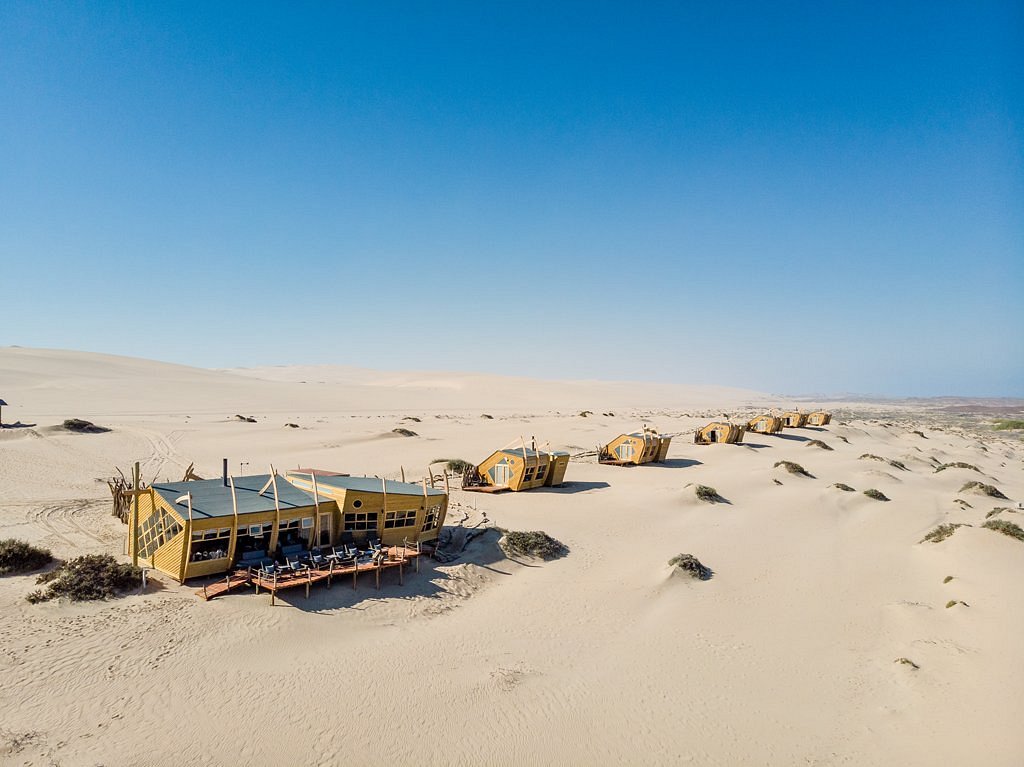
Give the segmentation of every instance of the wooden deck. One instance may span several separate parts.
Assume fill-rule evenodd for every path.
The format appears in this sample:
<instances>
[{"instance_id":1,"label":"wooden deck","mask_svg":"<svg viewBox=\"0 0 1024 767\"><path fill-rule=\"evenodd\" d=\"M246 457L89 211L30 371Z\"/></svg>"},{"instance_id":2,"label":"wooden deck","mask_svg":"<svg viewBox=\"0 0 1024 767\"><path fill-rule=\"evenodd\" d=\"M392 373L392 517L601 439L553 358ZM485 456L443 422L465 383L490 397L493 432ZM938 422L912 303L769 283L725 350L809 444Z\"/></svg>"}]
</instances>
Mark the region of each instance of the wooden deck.
<instances>
[{"instance_id":1,"label":"wooden deck","mask_svg":"<svg viewBox=\"0 0 1024 767\"><path fill-rule=\"evenodd\" d=\"M494 494L503 492L510 491L510 487L506 486L478 485L480 486L463 486L461 489L468 492L478 492Z\"/></svg>"},{"instance_id":2,"label":"wooden deck","mask_svg":"<svg viewBox=\"0 0 1024 767\"><path fill-rule=\"evenodd\" d=\"M326 568L314 568L267 577L258 571L237 571L214 583L206 585L195 593L206 601L246 585L253 585L257 595L261 589L271 594L271 605L275 604L277 592L291 588L305 587L307 599L312 585L326 582L329 589L334 579L351 576L353 589L357 589L358 575L370 572L375 573L376 586L379 590L381 571L398 568L400 584L404 584L404 566L411 563L419 570L419 558L424 552L402 546L386 547L387 558L375 563L371 561L358 562L353 565L339 567L332 563Z\"/></svg>"}]
</instances>

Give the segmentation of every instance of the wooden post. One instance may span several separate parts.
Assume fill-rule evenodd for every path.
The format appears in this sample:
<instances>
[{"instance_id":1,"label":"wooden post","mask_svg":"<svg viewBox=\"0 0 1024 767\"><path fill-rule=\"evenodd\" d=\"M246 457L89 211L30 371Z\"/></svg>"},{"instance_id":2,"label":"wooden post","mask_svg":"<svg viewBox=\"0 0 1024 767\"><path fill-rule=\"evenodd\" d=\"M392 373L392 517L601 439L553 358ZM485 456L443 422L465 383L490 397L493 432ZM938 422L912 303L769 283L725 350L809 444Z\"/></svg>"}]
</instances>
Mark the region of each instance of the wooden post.
<instances>
[{"instance_id":1,"label":"wooden post","mask_svg":"<svg viewBox=\"0 0 1024 767\"><path fill-rule=\"evenodd\" d=\"M401 472L401 480L404 484L406 481L406 479L404 470L404 466L400 466Z\"/></svg>"},{"instance_id":2,"label":"wooden post","mask_svg":"<svg viewBox=\"0 0 1024 767\"><path fill-rule=\"evenodd\" d=\"M404 559L399 562L400 581L400 585L404 585L404 576L403 572L404 566Z\"/></svg>"},{"instance_id":3,"label":"wooden post","mask_svg":"<svg viewBox=\"0 0 1024 767\"><path fill-rule=\"evenodd\" d=\"M134 512L132 516L131 534L132 552L132 560L133 566L138 566L138 559L139 503L140 462L135 461L133 471L133 498Z\"/></svg>"},{"instance_id":4,"label":"wooden post","mask_svg":"<svg viewBox=\"0 0 1024 767\"><path fill-rule=\"evenodd\" d=\"M236 491L232 475L228 477L232 503L233 513L233 526L231 535L229 539L229 549L228 553L229 563L229 567L234 564L237 545L238 519L238 513Z\"/></svg>"},{"instance_id":5,"label":"wooden post","mask_svg":"<svg viewBox=\"0 0 1024 767\"><path fill-rule=\"evenodd\" d=\"M382 525L386 524L387 507L386 509L387 500L386 479L382 477L381 479L382 483L383 499L383 510L381 516L381 520L380 524ZM382 540L383 536L383 528L381 528L377 532L377 534Z\"/></svg>"},{"instance_id":6,"label":"wooden post","mask_svg":"<svg viewBox=\"0 0 1024 767\"><path fill-rule=\"evenodd\" d=\"M188 513L188 518L185 533L186 536L181 565L181 570L180 583L183 584L186 577L187 569L191 554L193 515L191 493L189 492L175 500L175 504L179 503L183 500L187 501Z\"/></svg>"},{"instance_id":7,"label":"wooden post","mask_svg":"<svg viewBox=\"0 0 1024 767\"><path fill-rule=\"evenodd\" d=\"M278 490L276 479L276 471L272 465L270 466L271 476L270 481L272 485L274 493L275 513L275 526L272 532L272 536L275 546L279 544L280 528L280 508ZM270 550L267 556L271 556Z\"/></svg>"},{"instance_id":8,"label":"wooden post","mask_svg":"<svg viewBox=\"0 0 1024 767\"><path fill-rule=\"evenodd\" d=\"M318 497L318 488L315 473L311 471L310 474L314 498L315 514L314 532L313 541L311 541L311 547L320 545L320 515Z\"/></svg>"}]
</instances>

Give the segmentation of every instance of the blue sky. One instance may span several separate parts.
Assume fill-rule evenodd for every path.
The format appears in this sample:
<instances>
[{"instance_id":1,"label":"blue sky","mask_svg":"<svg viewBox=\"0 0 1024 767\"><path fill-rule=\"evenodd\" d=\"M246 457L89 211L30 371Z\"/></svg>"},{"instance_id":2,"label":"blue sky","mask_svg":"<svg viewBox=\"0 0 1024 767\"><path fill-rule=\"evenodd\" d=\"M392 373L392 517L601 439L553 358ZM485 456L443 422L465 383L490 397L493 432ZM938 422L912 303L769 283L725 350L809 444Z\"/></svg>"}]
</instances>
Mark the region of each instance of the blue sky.
<instances>
[{"instance_id":1,"label":"blue sky","mask_svg":"<svg viewBox=\"0 0 1024 767\"><path fill-rule=\"evenodd\" d=\"M1019 3L694 3L75 3L5 2L0 11L0 343L104 351L212 367L265 364L335 363L392 369L453 369L560 378L635 379L726 384L782 393L857 392L899 395L1024 395L1024 12Z\"/></svg>"}]
</instances>

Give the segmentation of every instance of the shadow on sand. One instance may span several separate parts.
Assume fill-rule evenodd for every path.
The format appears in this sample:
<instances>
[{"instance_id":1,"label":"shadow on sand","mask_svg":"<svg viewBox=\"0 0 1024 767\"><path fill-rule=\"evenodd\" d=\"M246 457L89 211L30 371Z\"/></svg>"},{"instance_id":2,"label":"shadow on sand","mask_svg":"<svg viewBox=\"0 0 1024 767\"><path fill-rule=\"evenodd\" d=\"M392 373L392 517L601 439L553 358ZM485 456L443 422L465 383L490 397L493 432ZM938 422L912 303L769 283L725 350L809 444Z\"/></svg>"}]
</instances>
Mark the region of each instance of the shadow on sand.
<instances>
[{"instance_id":1,"label":"shadow on sand","mask_svg":"<svg viewBox=\"0 0 1024 767\"><path fill-rule=\"evenodd\" d=\"M573 481L565 482L561 487L547 487L535 488L529 492L533 493L572 494L602 489L610 487L609 482L599 481Z\"/></svg>"},{"instance_id":2,"label":"shadow on sand","mask_svg":"<svg viewBox=\"0 0 1024 767\"><path fill-rule=\"evenodd\" d=\"M304 585L277 592L274 607L297 609L307 613L328 614L343 608L362 610L386 600L403 602L428 601L422 608L425 617L449 609L474 589L473 579L463 578L464 569L457 566L471 564L489 572L490 576L510 576L509 559L497 544L501 534L498 530L491 530L473 539L457 560L443 564L427 556L420 557L420 569L417 573L414 564L405 566L401 585L397 568L384 569L380 574L380 590L376 588L375 573L361 573L353 590L351 575L336 577L329 588L326 583L313 584L307 600ZM252 599L255 587L245 586L216 600L243 598ZM262 589L258 596L270 610L270 594ZM203 580L189 581L189 587L201 589ZM524 561L519 566L541 566ZM219 579L206 579L209 584ZM150 590L154 583L151 579Z\"/></svg>"}]
</instances>

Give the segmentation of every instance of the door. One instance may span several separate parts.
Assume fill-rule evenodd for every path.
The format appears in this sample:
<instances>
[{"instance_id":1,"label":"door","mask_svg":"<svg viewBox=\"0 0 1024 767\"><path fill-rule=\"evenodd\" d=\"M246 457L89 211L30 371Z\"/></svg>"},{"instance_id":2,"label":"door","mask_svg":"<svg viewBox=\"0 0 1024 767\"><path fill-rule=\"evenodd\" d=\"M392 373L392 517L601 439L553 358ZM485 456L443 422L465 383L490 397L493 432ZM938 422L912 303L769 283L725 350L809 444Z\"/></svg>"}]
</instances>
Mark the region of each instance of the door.
<instances>
[{"instance_id":1,"label":"door","mask_svg":"<svg viewBox=\"0 0 1024 767\"><path fill-rule=\"evenodd\" d=\"M510 474L508 465L504 463L498 463L493 469L493 478L495 486L506 486L509 484Z\"/></svg>"},{"instance_id":2,"label":"door","mask_svg":"<svg viewBox=\"0 0 1024 767\"><path fill-rule=\"evenodd\" d=\"M319 518L319 538L318 545L322 547L331 545L333 538L332 524L333 514L321 514Z\"/></svg>"}]
</instances>

